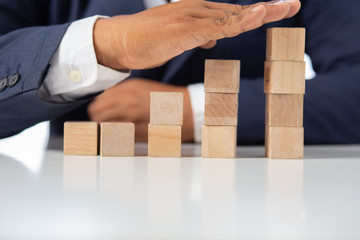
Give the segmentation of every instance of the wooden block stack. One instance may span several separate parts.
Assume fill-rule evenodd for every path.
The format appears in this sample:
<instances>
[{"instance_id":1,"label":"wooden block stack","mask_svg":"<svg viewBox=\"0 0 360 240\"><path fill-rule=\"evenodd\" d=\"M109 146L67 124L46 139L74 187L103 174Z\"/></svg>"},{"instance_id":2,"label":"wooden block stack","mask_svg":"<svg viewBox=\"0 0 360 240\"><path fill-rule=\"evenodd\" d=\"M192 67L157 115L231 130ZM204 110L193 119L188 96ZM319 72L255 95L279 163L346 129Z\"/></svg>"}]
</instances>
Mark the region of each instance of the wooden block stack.
<instances>
[{"instance_id":1,"label":"wooden block stack","mask_svg":"<svg viewBox=\"0 0 360 240\"><path fill-rule=\"evenodd\" d=\"M238 99L240 72L240 61L236 60L205 60L205 77L204 81L205 93L205 107L204 124L202 130L202 157L207 158L236 158L236 152L237 119L238 115Z\"/></svg>"},{"instance_id":2,"label":"wooden block stack","mask_svg":"<svg viewBox=\"0 0 360 240\"><path fill-rule=\"evenodd\" d=\"M95 122L64 122L64 155L89 155L96 156L100 153L101 156L122 157L127 157L134 156L135 132L135 125L132 123L122 123L118 122L108 123L100 123L100 129L99 127L99 123Z\"/></svg>"},{"instance_id":3,"label":"wooden block stack","mask_svg":"<svg viewBox=\"0 0 360 240\"><path fill-rule=\"evenodd\" d=\"M304 60L305 44L305 28L270 28L267 33L267 44L264 83L264 91L266 94L266 102L265 125L266 125L265 138L266 156L270 158L285 159L303 159L304 145L303 110L303 105L305 90L305 64Z\"/></svg>"},{"instance_id":4,"label":"wooden block stack","mask_svg":"<svg viewBox=\"0 0 360 240\"><path fill-rule=\"evenodd\" d=\"M181 133L183 122L183 93L177 92L151 92L150 97L150 122L148 130L148 157L181 157Z\"/></svg>"}]
</instances>

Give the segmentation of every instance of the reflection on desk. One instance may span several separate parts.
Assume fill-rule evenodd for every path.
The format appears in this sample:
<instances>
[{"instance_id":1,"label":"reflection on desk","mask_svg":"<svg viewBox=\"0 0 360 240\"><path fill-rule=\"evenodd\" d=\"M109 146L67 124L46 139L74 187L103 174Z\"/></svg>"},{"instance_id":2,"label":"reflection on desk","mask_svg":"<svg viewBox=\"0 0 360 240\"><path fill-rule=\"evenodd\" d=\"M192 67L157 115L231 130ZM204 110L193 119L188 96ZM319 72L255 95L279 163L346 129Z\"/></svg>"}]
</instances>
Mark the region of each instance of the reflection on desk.
<instances>
[{"instance_id":1,"label":"reflection on desk","mask_svg":"<svg viewBox=\"0 0 360 240\"><path fill-rule=\"evenodd\" d=\"M238 159L203 159L199 157L200 145L184 145L183 158L150 158L142 156L123 158L72 156L64 156L61 151L45 151L43 159L33 159L41 164L39 171L34 171L21 163L25 159L17 159L0 153L0 239L240 239L359 239L360 203L360 146L325 146L305 147L305 160L270 160L262 157L264 153L264 147L238 147ZM146 145L137 145L138 155L146 154Z\"/></svg>"}]
</instances>

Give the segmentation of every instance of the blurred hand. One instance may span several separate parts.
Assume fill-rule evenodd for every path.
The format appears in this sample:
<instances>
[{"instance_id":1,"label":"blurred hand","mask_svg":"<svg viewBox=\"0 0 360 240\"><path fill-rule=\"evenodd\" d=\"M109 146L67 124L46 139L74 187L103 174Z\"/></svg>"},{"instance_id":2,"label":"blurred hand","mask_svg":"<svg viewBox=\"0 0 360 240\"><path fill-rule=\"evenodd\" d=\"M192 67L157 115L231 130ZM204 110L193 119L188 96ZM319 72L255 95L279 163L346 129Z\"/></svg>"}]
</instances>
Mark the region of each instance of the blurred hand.
<instances>
[{"instance_id":1,"label":"blurred hand","mask_svg":"<svg viewBox=\"0 0 360 240\"><path fill-rule=\"evenodd\" d=\"M240 5L210 2L199 0L185 0L163 5L135 14L118 16L106 19L99 19L94 26L94 45L98 63L118 70L125 69L144 69L160 65L185 51L201 46L205 48L211 48L216 44L216 40L236 36L242 33L259 27L266 23L280 20L295 15L300 9L300 0L275 1L245 6Z\"/></svg>"},{"instance_id":2,"label":"blurred hand","mask_svg":"<svg viewBox=\"0 0 360 240\"><path fill-rule=\"evenodd\" d=\"M188 142L193 141L194 137L193 117L190 99L187 87L175 86L166 84L159 82L146 79L137 78L133 78L124 81L108 89L98 96L88 107L88 113L91 120L101 122L111 122L115 121L120 122L131 122L135 123L135 137L136 141L147 141L148 129L148 124L150 120L150 91L184 92L184 123L182 129L182 140Z\"/></svg>"}]
</instances>

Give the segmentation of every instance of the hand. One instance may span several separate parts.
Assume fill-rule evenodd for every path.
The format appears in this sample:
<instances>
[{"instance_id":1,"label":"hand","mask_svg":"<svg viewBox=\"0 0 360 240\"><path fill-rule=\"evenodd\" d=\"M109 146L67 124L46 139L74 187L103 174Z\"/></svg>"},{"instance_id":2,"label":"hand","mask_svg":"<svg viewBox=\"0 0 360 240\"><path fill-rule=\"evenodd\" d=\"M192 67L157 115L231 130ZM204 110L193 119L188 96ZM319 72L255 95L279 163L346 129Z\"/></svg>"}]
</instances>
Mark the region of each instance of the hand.
<instances>
[{"instance_id":1,"label":"hand","mask_svg":"<svg viewBox=\"0 0 360 240\"><path fill-rule=\"evenodd\" d=\"M131 122L135 123L135 137L136 141L147 141L148 131L148 124L150 120L150 91L156 91L179 92L184 92L184 112L182 132L182 140L186 142L194 141L194 131L192 109L189 95L187 87L175 86L166 84L159 82L146 79L137 78L133 78L124 81L108 89L98 96L88 107L88 115L92 121L104 122L105 121Z\"/></svg>"},{"instance_id":2,"label":"hand","mask_svg":"<svg viewBox=\"0 0 360 240\"><path fill-rule=\"evenodd\" d=\"M162 5L136 14L119 16L106 19L99 19L94 26L94 45L98 63L118 70L125 69L144 69L160 65L185 51L201 46L208 48L216 45L216 40L236 36L242 33L259 27L266 23L280 20L295 15L300 9L300 0L274 1L246 6L230 4L210 2L199 0L184 0L178 2Z\"/></svg>"}]
</instances>

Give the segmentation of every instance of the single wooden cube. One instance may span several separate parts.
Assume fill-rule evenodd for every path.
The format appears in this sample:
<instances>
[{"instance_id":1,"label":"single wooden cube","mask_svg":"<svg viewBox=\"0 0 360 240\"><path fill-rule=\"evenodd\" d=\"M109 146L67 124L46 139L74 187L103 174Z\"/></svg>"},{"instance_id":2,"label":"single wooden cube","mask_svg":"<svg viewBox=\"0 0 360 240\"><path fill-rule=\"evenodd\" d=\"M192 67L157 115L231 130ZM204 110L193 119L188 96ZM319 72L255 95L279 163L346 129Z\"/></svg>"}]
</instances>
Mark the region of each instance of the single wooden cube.
<instances>
[{"instance_id":1,"label":"single wooden cube","mask_svg":"<svg viewBox=\"0 0 360 240\"><path fill-rule=\"evenodd\" d=\"M302 159L304 156L304 127L272 127L266 126L265 139L266 157L274 159Z\"/></svg>"},{"instance_id":2,"label":"single wooden cube","mask_svg":"<svg viewBox=\"0 0 360 240\"><path fill-rule=\"evenodd\" d=\"M150 123L154 125L183 125L183 93L179 92L151 92L150 107Z\"/></svg>"},{"instance_id":3,"label":"single wooden cube","mask_svg":"<svg viewBox=\"0 0 360 240\"><path fill-rule=\"evenodd\" d=\"M283 61L266 61L265 64L264 87L264 93L283 94L305 94L305 62Z\"/></svg>"},{"instance_id":4,"label":"single wooden cube","mask_svg":"<svg viewBox=\"0 0 360 240\"><path fill-rule=\"evenodd\" d=\"M205 92L226 93L239 93L240 69L240 60L205 60L205 73L204 84Z\"/></svg>"},{"instance_id":5,"label":"single wooden cube","mask_svg":"<svg viewBox=\"0 0 360 240\"><path fill-rule=\"evenodd\" d=\"M99 130L97 122L64 122L64 155L98 155Z\"/></svg>"},{"instance_id":6,"label":"single wooden cube","mask_svg":"<svg viewBox=\"0 0 360 240\"><path fill-rule=\"evenodd\" d=\"M265 122L266 126L279 127L303 127L303 107L304 95L300 94L266 94L266 103Z\"/></svg>"},{"instance_id":7,"label":"single wooden cube","mask_svg":"<svg viewBox=\"0 0 360 240\"><path fill-rule=\"evenodd\" d=\"M204 125L213 125L218 126L225 125L225 126L229 125L233 125L233 126L237 125L238 115L238 93L209 93L205 92L205 106Z\"/></svg>"},{"instance_id":8,"label":"single wooden cube","mask_svg":"<svg viewBox=\"0 0 360 240\"><path fill-rule=\"evenodd\" d=\"M271 28L267 30L266 56L266 60L271 61L277 60L282 61L304 61L305 45L305 28Z\"/></svg>"},{"instance_id":9,"label":"single wooden cube","mask_svg":"<svg viewBox=\"0 0 360 240\"><path fill-rule=\"evenodd\" d=\"M181 157L181 131L182 127L175 125L157 125L149 124L148 131L148 157Z\"/></svg>"},{"instance_id":10,"label":"single wooden cube","mask_svg":"<svg viewBox=\"0 0 360 240\"><path fill-rule=\"evenodd\" d=\"M203 125L202 130L202 158L236 158L237 126L209 126Z\"/></svg>"},{"instance_id":11,"label":"single wooden cube","mask_svg":"<svg viewBox=\"0 0 360 240\"><path fill-rule=\"evenodd\" d=\"M108 123L100 123L100 127L101 131L100 136L100 156L123 157L127 157L134 156L135 140L135 127L134 123L106 122Z\"/></svg>"}]
</instances>

